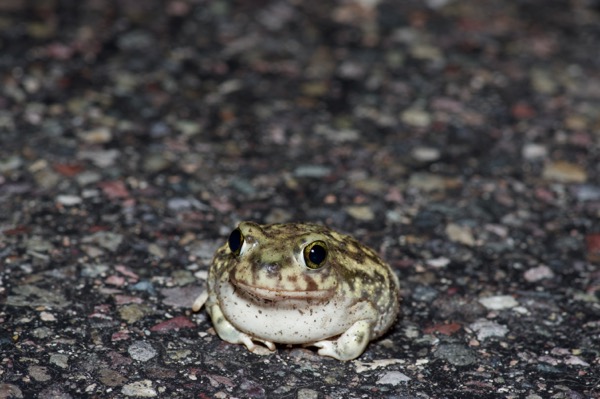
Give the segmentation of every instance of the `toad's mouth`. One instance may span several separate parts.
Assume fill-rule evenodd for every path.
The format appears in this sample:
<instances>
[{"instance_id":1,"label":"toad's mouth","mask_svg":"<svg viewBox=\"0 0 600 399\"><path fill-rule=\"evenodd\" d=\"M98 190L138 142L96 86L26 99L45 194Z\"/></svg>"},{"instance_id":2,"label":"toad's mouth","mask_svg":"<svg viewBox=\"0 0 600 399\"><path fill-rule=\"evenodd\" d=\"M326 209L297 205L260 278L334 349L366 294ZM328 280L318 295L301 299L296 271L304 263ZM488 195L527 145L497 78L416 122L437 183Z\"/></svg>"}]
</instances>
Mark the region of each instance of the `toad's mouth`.
<instances>
[{"instance_id":1,"label":"toad's mouth","mask_svg":"<svg viewBox=\"0 0 600 399\"><path fill-rule=\"evenodd\" d=\"M266 288L254 286L248 284L231 277L230 280L235 287L251 295L261 299L273 301L294 300L325 300L332 297L334 294L335 290L331 289L327 290L288 290L273 288Z\"/></svg>"}]
</instances>

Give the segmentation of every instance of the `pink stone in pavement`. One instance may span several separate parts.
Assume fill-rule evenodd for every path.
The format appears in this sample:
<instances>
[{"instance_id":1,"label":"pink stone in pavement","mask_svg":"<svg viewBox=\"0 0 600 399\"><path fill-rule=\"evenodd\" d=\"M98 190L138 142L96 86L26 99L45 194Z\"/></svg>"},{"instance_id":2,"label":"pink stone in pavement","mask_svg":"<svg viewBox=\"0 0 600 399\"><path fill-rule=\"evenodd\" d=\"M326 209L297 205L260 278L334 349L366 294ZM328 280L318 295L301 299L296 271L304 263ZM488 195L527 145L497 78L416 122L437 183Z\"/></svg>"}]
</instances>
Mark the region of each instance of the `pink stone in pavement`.
<instances>
[{"instance_id":1,"label":"pink stone in pavement","mask_svg":"<svg viewBox=\"0 0 600 399\"><path fill-rule=\"evenodd\" d=\"M115 268L117 271L126 276L131 278L132 280L137 281L139 280L139 276L130 269L123 265L119 265L115 266Z\"/></svg>"},{"instance_id":2,"label":"pink stone in pavement","mask_svg":"<svg viewBox=\"0 0 600 399\"><path fill-rule=\"evenodd\" d=\"M132 303L139 304L143 302L143 299L137 297L125 295L115 295L114 300L115 298L115 303L118 305L130 304Z\"/></svg>"},{"instance_id":3,"label":"pink stone in pavement","mask_svg":"<svg viewBox=\"0 0 600 399\"><path fill-rule=\"evenodd\" d=\"M122 330L112 334L111 339L112 342L131 339L130 338L129 333L130 332L126 330Z\"/></svg>"},{"instance_id":4,"label":"pink stone in pavement","mask_svg":"<svg viewBox=\"0 0 600 399\"><path fill-rule=\"evenodd\" d=\"M120 276L112 275L105 280L106 284L108 284L116 286L123 286L125 283L125 278Z\"/></svg>"},{"instance_id":5,"label":"pink stone in pavement","mask_svg":"<svg viewBox=\"0 0 600 399\"><path fill-rule=\"evenodd\" d=\"M99 183L99 187L101 188L103 192L108 198L113 199L125 198L129 197L129 192L124 182L120 181L107 181Z\"/></svg>"},{"instance_id":6,"label":"pink stone in pavement","mask_svg":"<svg viewBox=\"0 0 600 399\"><path fill-rule=\"evenodd\" d=\"M192 322L185 316L178 316L160 323L150 328L151 332L157 332L161 333L166 332L173 330L178 330L184 328L193 328L197 326Z\"/></svg>"}]
</instances>

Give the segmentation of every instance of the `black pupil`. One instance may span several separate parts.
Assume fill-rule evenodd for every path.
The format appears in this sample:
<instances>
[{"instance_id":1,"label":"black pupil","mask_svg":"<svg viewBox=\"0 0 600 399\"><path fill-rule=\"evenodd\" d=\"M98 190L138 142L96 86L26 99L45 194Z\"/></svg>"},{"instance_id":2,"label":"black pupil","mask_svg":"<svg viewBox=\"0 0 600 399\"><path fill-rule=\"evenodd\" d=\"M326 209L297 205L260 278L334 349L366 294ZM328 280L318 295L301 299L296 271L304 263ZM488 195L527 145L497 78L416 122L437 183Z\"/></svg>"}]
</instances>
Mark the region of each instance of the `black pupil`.
<instances>
[{"instance_id":1,"label":"black pupil","mask_svg":"<svg viewBox=\"0 0 600 399\"><path fill-rule=\"evenodd\" d=\"M242 243L242 237L241 233L239 229L235 229L230 235L228 240L228 244L230 248L231 251L235 253L239 251L241 247Z\"/></svg>"},{"instance_id":2,"label":"black pupil","mask_svg":"<svg viewBox=\"0 0 600 399\"><path fill-rule=\"evenodd\" d=\"M308 256L310 261L315 264L319 265L325 260L326 256L326 250L322 245L316 244L311 247L311 248Z\"/></svg>"}]
</instances>

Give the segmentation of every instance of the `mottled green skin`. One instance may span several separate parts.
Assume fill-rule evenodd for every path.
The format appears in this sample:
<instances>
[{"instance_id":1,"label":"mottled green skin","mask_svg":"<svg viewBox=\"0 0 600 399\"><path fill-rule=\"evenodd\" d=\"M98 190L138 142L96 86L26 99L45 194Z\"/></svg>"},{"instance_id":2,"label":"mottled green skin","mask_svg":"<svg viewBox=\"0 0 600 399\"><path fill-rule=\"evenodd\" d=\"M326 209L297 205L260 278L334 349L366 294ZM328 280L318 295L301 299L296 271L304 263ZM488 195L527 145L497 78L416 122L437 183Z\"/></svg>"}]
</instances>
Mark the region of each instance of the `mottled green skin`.
<instances>
[{"instance_id":1,"label":"mottled green skin","mask_svg":"<svg viewBox=\"0 0 600 399\"><path fill-rule=\"evenodd\" d=\"M319 225L297 223L260 225L250 222L243 222L239 226L245 240L240 255L233 254L226 243L217 250L210 269L208 280L208 298L202 297L195 302L194 309L199 309L204 302L219 336L228 342L245 344L250 351L255 349L254 342L261 342L273 350L275 343L310 345L320 347L319 354L345 360L353 359L361 354L369 341L382 335L395 322L399 309L399 284L396 276L387 264L382 261L373 250L362 245L351 237L336 232ZM303 248L315 241L324 241L328 250L327 259L321 268L313 271L305 266Z\"/></svg>"}]
</instances>

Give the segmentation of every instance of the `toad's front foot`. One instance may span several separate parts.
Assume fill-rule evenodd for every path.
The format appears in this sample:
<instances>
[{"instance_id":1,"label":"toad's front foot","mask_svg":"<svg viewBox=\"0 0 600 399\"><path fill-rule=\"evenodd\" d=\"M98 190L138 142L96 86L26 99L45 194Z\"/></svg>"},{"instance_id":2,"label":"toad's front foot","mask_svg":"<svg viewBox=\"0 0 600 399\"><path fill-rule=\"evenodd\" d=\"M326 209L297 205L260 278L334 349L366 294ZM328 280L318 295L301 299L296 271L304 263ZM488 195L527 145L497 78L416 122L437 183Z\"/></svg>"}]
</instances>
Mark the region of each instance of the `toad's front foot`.
<instances>
[{"instance_id":1,"label":"toad's front foot","mask_svg":"<svg viewBox=\"0 0 600 399\"><path fill-rule=\"evenodd\" d=\"M327 340L319 341L311 345L319 348L318 353L319 355L332 357L341 360L351 360L356 358L362 354L366 347L370 339L371 331L371 322L362 319L354 324L336 340Z\"/></svg>"}]
</instances>

